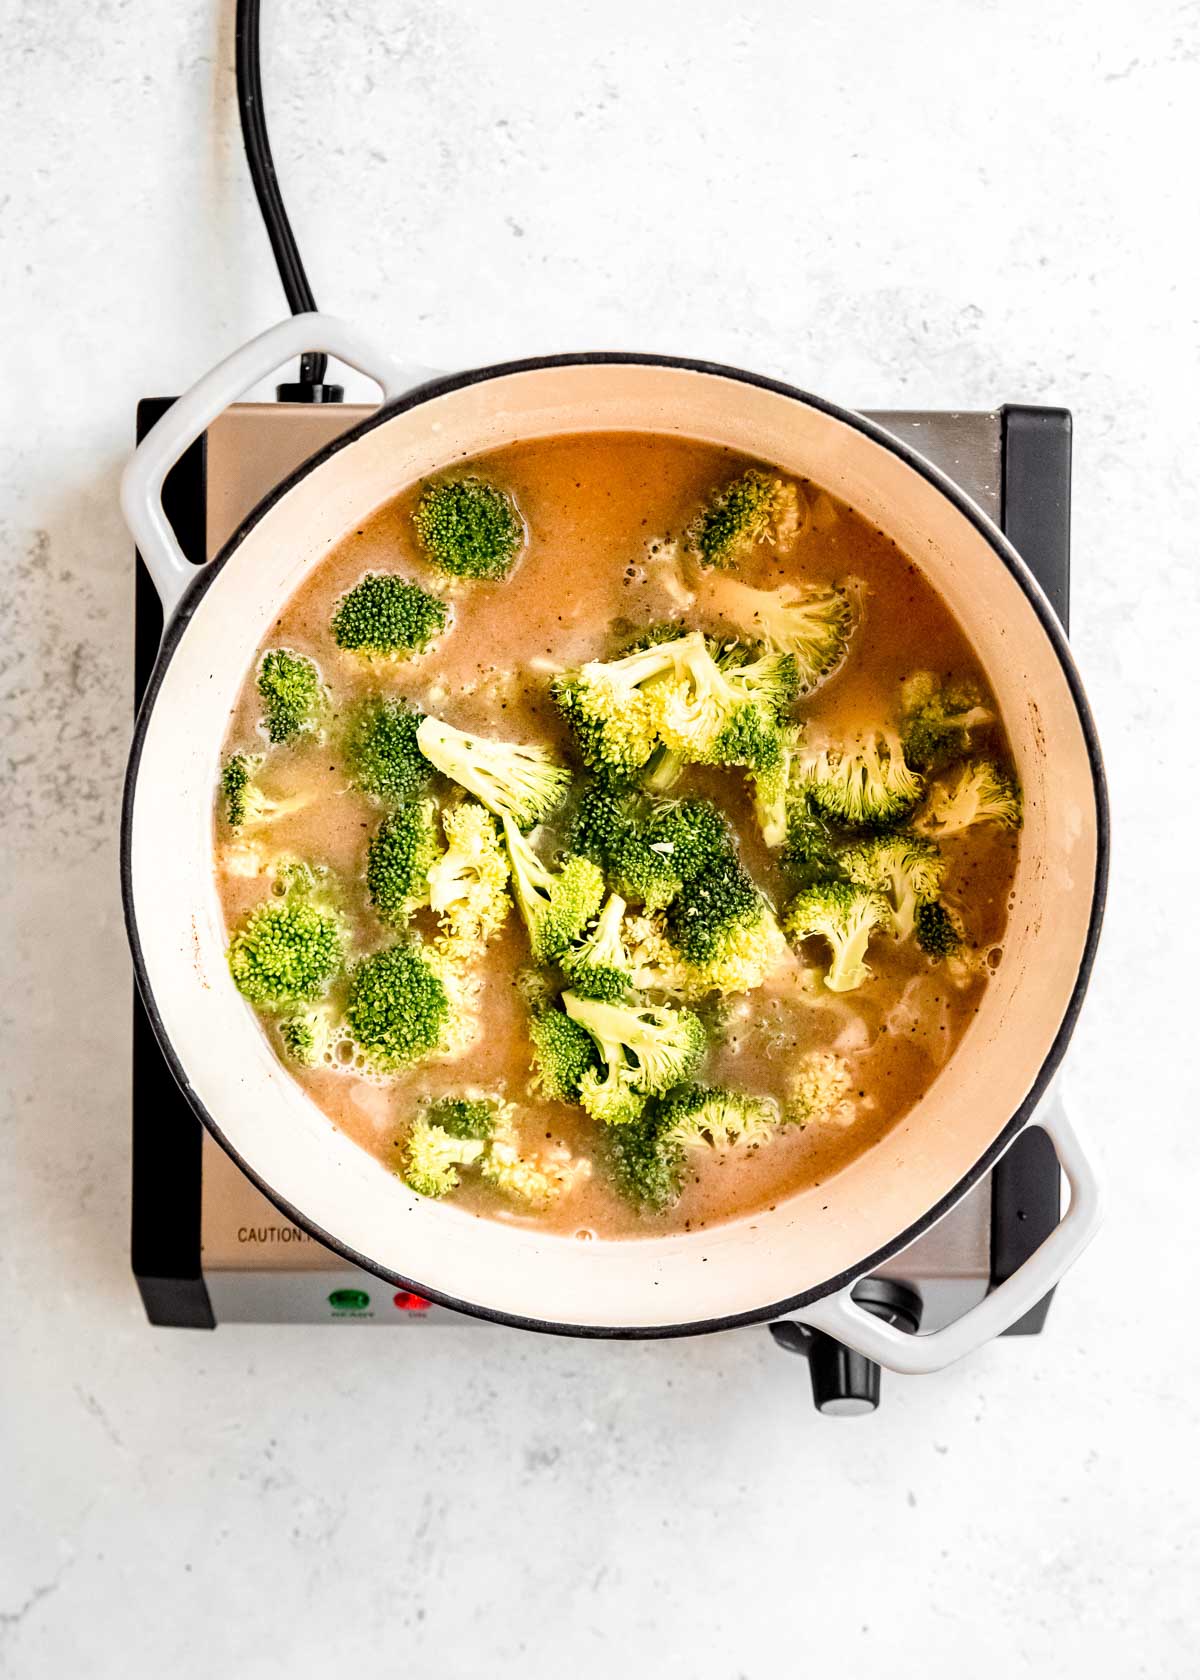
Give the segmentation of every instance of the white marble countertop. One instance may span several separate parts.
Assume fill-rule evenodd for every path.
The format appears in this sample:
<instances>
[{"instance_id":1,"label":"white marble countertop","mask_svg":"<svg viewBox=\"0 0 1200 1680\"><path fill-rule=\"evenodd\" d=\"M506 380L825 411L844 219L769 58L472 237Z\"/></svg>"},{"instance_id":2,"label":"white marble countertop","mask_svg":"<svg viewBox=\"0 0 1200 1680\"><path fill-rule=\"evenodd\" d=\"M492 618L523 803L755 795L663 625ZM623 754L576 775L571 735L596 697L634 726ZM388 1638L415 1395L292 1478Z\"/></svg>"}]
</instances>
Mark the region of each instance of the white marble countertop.
<instances>
[{"instance_id":1,"label":"white marble countertop","mask_svg":"<svg viewBox=\"0 0 1200 1680\"><path fill-rule=\"evenodd\" d=\"M132 566L114 495L138 395L176 390L282 310L242 161L232 98L232 0L10 2L2 8L7 90L0 111L0 304L7 396L0 410L0 623L3 1047L0 1673L17 1677L207 1675L608 1676L615 1672L756 1680L818 1665L901 1676L1191 1676L1200 1670L1195 1594L1200 1369L1193 1332L1200 1146L1193 961L1197 657L1200 653L1195 176L1200 20L1195 4L937 0L925 5L659 3L268 2L267 85L277 160L319 299L418 360L447 367L566 347L661 348L745 365L861 406L990 407L1005 400L1063 403L1076 413L1074 640L1105 741L1116 817L1115 871L1102 958L1069 1060L1068 1095L1107 1166L1111 1212L1102 1237L1060 1292L1043 1338L997 1344L936 1379L890 1380L875 1418L835 1424L811 1412L804 1370L755 1334L668 1345L576 1345L490 1329L409 1339L294 1329L151 1332L128 1269L128 969L116 885L116 806L129 731Z\"/></svg>"}]
</instances>

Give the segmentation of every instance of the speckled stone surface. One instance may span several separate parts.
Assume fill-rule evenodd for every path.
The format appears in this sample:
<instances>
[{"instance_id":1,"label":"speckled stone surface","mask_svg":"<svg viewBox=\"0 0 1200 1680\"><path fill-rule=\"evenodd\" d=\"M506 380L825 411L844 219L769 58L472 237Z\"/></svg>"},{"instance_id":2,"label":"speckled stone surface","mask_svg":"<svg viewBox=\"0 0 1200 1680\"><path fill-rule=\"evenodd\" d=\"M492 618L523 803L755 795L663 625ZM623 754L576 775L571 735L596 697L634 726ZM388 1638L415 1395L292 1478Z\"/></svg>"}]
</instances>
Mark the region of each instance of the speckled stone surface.
<instances>
[{"instance_id":1,"label":"speckled stone surface","mask_svg":"<svg viewBox=\"0 0 1200 1680\"><path fill-rule=\"evenodd\" d=\"M0 1673L16 1677L278 1675L770 1678L794 1670L923 1676L1187 1677L1200 1671L1196 1570L1198 1084L1194 992L1195 663L1200 652L1195 175L1200 16L1195 4L936 0L918 5L533 4L268 3L266 71L278 162L319 298L421 362L448 367L565 347L660 348L744 364L861 406L990 406L1007 399L1065 403L1077 415L1074 638L1105 740L1116 815L1115 875L1102 959L1069 1063L1069 1099L1107 1166L1111 1213L1102 1237L1060 1294L1043 1339L997 1344L935 1379L885 1381L884 1408L870 1421L824 1422L808 1406L805 1372L756 1333L679 1345L590 1347L486 1329L409 1339L298 1329L150 1332L127 1269L129 972L116 891L116 807L130 722L131 554L114 499L139 394L176 390L282 310L239 151L232 93L232 0L4 2L6 93L0 109L0 251L5 387L0 413L0 823L3 833L0 1463Z\"/></svg>"}]
</instances>

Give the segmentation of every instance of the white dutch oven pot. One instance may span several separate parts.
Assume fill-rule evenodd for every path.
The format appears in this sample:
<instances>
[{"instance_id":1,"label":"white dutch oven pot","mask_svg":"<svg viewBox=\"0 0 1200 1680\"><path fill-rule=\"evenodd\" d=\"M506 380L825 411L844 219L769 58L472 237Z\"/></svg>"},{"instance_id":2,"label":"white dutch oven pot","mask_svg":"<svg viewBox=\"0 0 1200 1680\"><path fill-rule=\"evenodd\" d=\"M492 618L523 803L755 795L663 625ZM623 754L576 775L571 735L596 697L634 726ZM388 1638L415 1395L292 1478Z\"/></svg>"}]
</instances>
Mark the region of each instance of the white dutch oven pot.
<instances>
[{"instance_id":1,"label":"white dutch oven pot","mask_svg":"<svg viewBox=\"0 0 1200 1680\"><path fill-rule=\"evenodd\" d=\"M852 1302L851 1285L942 1217L1014 1139L1043 1096L1075 1022L1098 934L1105 882L1107 815L1100 757L1088 708L1064 637L1037 584L999 530L946 478L873 423L781 385L722 367L620 355L564 357L481 370L419 384L345 323L315 314L286 321L239 350L180 399L143 442L123 479L123 511L162 598L168 628L135 732L124 805L122 885L138 981L163 1050L196 1114L282 1212L356 1264L449 1306L523 1327L594 1336L680 1335L793 1315L892 1369L936 1370L1005 1329L1056 1284L1098 1225L1097 1185L1075 1135L1053 1103L1038 1119L1051 1133L1072 1194L1060 1226L1015 1275L949 1328L916 1337L882 1323ZM211 805L227 718L260 641L286 600L347 532L404 486L463 457L522 440L598 430L675 434L730 447L816 481L855 507L913 558L957 617L981 659L1009 729L1027 809L1004 957L958 1050L922 1100L877 1144L822 1186L715 1229L642 1240L587 1243L470 1217L418 1196L335 1128L287 1073L228 975L222 919L213 877ZM227 404L303 350L325 350L379 382L386 401L377 413L322 451L260 505L211 564L198 573L183 557L160 505L167 470Z\"/></svg>"}]
</instances>

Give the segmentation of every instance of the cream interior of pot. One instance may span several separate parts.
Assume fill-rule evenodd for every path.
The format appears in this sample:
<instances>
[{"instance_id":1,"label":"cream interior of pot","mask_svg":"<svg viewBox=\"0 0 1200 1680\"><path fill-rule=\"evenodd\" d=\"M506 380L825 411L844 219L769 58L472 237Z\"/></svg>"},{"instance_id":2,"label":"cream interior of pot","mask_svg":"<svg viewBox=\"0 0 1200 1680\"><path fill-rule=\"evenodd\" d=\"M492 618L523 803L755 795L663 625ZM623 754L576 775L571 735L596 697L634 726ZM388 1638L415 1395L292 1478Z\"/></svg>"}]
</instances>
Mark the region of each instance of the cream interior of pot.
<instances>
[{"instance_id":1,"label":"cream interior of pot","mask_svg":"<svg viewBox=\"0 0 1200 1680\"><path fill-rule=\"evenodd\" d=\"M651 1328L747 1313L822 1286L892 1244L952 1192L1005 1128L1036 1080L1068 1007L1087 934L1096 869L1097 807L1084 734L1059 660L1025 595L987 538L926 478L852 425L794 399L728 378L681 369L620 364L528 370L494 378L432 398L373 427L310 471L253 526L203 597L168 666L145 735L131 820L133 906L151 997L192 1089L226 1144L267 1190L368 1264L475 1307L559 1325ZM523 439L592 430L670 432L729 446L824 484L878 525L921 567L968 632L1005 716L1027 801L1005 956L959 1049L925 1097L883 1140L831 1180L754 1217L697 1233L628 1242L584 1242L477 1219L417 1197L334 1127L283 1069L227 974L220 912L212 879L211 798L228 714L260 639L280 605L347 530L406 484L459 458Z\"/></svg>"}]
</instances>

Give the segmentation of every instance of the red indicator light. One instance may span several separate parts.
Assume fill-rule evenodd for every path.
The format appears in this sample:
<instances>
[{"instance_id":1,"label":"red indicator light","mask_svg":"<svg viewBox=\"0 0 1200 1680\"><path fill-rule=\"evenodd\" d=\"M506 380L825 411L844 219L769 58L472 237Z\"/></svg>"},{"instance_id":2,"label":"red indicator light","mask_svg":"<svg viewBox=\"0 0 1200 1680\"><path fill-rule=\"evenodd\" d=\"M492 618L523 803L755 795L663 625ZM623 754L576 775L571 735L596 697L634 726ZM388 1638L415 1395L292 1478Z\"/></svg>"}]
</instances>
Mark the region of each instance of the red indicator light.
<instances>
[{"instance_id":1,"label":"red indicator light","mask_svg":"<svg viewBox=\"0 0 1200 1680\"><path fill-rule=\"evenodd\" d=\"M431 1304L428 1300L414 1293L402 1291L396 1293L393 1299L395 1307L401 1311L414 1312L420 1312L428 1310Z\"/></svg>"}]
</instances>

